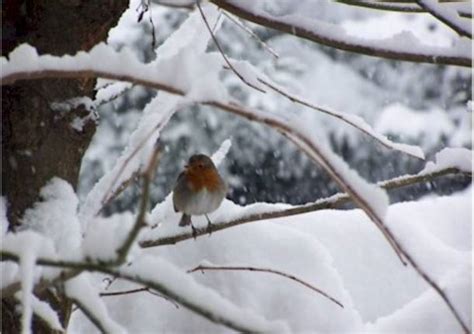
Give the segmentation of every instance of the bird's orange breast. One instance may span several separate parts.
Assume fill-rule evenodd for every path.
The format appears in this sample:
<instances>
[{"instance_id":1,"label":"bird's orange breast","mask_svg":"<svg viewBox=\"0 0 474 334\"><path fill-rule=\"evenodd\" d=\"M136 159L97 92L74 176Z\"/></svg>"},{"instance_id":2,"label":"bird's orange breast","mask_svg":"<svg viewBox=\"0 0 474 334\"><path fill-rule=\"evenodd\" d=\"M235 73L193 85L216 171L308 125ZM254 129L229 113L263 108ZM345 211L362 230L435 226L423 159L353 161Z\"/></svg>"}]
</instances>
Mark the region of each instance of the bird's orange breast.
<instances>
[{"instance_id":1,"label":"bird's orange breast","mask_svg":"<svg viewBox=\"0 0 474 334\"><path fill-rule=\"evenodd\" d=\"M204 168L200 169L190 168L186 172L188 183L193 191L199 191L206 187L208 191L214 191L218 190L221 185L221 180L219 175L217 171L211 168Z\"/></svg>"}]
</instances>

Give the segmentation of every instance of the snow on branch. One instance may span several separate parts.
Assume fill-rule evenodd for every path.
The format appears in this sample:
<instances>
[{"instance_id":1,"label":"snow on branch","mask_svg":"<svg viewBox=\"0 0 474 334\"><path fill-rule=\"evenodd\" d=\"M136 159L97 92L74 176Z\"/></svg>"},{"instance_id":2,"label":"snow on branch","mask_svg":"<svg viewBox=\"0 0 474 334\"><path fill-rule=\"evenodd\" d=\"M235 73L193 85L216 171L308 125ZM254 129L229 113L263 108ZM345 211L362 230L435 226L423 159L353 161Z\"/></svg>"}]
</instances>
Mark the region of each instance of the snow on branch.
<instances>
[{"instance_id":1,"label":"snow on branch","mask_svg":"<svg viewBox=\"0 0 474 334\"><path fill-rule=\"evenodd\" d=\"M345 204L351 202L351 197L347 194L343 193L339 193L329 197L321 199L316 202L302 205L292 206L284 204L275 204L257 203L241 207L227 200L223 203L223 207L215 214L218 215L221 210L226 211L226 219L214 219L213 223L210 228L212 233L242 224L258 221L285 217L307 213L322 210L339 208ZM379 186L387 190L391 190L422 183L430 182L440 177L447 176L451 176L472 177L471 170L461 169L454 167L442 167L444 168L426 169L415 175L405 175L377 183ZM180 229L167 230L161 227L158 237L153 237L153 233L148 233L140 240L140 246L146 248L173 244L193 238L191 231ZM199 237L210 233L205 224L201 226L196 224L196 236ZM156 224L155 220L150 223ZM154 210L160 210L158 207Z\"/></svg>"},{"instance_id":2,"label":"snow on branch","mask_svg":"<svg viewBox=\"0 0 474 334\"><path fill-rule=\"evenodd\" d=\"M341 28L334 24L325 23L299 16L291 15L276 17L262 10L252 2L229 0L211 0L217 6L241 18L269 28L278 30L328 46L348 51L379 57L398 60L470 67L472 63L471 42L467 39L459 39L454 47L448 48L440 48L424 45L412 35L407 33L400 34L385 40L370 40L350 36Z\"/></svg>"},{"instance_id":3,"label":"snow on branch","mask_svg":"<svg viewBox=\"0 0 474 334\"><path fill-rule=\"evenodd\" d=\"M80 209L80 215L81 221L85 224L94 217L130 183L133 178L139 175L147 164L154 151L154 147L160 135L161 131L168 122L174 113L184 104L180 103L179 97L167 94L159 94L146 106L139 124L131 136L127 147L121 155L112 170L106 173L95 185L87 196L84 204Z\"/></svg>"},{"instance_id":4,"label":"snow on branch","mask_svg":"<svg viewBox=\"0 0 474 334\"><path fill-rule=\"evenodd\" d=\"M354 127L358 130L368 135L386 147L405 153L420 159L424 159L424 153L420 147L411 145L395 143L384 136L375 132L370 125L365 122L361 117L330 110L329 108L321 107L315 105L301 97L288 92L254 67L250 63L243 61L230 60L225 54L220 46L216 37L209 25L198 1L197 6L210 33L220 53L227 64L226 68L230 69L247 85L261 92L266 93L262 84L294 102L334 117Z\"/></svg>"},{"instance_id":5,"label":"snow on branch","mask_svg":"<svg viewBox=\"0 0 474 334\"><path fill-rule=\"evenodd\" d=\"M416 0L417 4L439 20L455 31L461 36L463 36L472 39L472 33L471 22L462 19L455 10L446 6L440 5L437 1L433 0Z\"/></svg>"},{"instance_id":6,"label":"snow on branch","mask_svg":"<svg viewBox=\"0 0 474 334\"><path fill-rule=\"evenodd\" d=\"M134 224L133 228L129 231L128 235L121 246L117 250L117 255L116 264L123 264L126 260L128 254L131 248L136 240L141 229L146 226L145 218L147 213L148 204L150 191L150 185L153 179L157 167L159 154L160 152L156 145L147 167L143 175L143 179L142 195L141 197L139 211Z\"/></svg>"},{"instance_id":7,"label":"snow on branch","mask_svg":"<svg viewBox=\"0 0 474 334\"><path fill-rule=\"evenodd\" d=\"M91 284L89 276L87 273L82 273L81 275L65 282L65 293L83 312L102 333L125 333L125 330L108 315L107 309L105 304L100 297L94 286Z\"/></svg>"},{"instance_id":8,"label":"snow on branch","mask_svg":"<svg viewBox=\"0 0 474 334\"><path fill-rule=\"evenodd\" d=\"M411 13L427 13L426 9L418 5L415 0L413 1L389 1L367 0L336 0L337 2L352 6L362 7L367 8L378 10L382 10L398 12ZM450 2L452 1L439 1L440 5L444 7L449 7L456 11L460 17L467 18L472 18L472 11L470 2L468 1Z\"/></svg>"},{"instance_id":9,"label":"snow on branch","mask_svg":"<svg viewBox=\"0 0 474 334\"><path fill-rule=\"evenodd\" d=\"M367 182L362 178L353 170L338 156L332 152L328 145L319 138L314 137L314 133L307 123L304 119L294 117L287 119L255 109L251 109L234 103L212 102L208 102L208 104L224 110L228 110L247 119L267 125L280 132L290 140L312 160L323 167L337 184L352 197L354 201L370 218L377 226L394 250L403 264L404 261L400 254L397 243L384 223L384 218L389 199L383 190Z\"/></svg>"},{"instance_id":10,"label":"snow on branch","mask_svg":"<svg viewBox=\"0 0 474 334\"><path fill-rule=\"evenodd\" d=\"M336 2L345 4L353 6L368 8L382 10L402 12L411 13L417 13L424 12L426 11L415 4L407 3L398 4L400 3L383 2L375 0L376 1L366 0L336 0Z\"/></svg>"},{"instance_id":11,"label":"snow on branch","mask_svg":"<svg viewBox=\"0 0 474 334\"><path fill-rule=\"evenodd\" d=\"M197 283L189 276L164 260L145 255L143 255L130 266L123 268L107 267L103 263L66 261L38 257L36 265L76 269L81 271L98 272L139 284L156 291L167 297L193 312L213 322L241 332L287 332L288 328L286 324L280 321L271 322L248 310L242 309L220 296L213 290ZM88 279L82 275L69 282L66 293L71 298L91 316L91 320L100 328L115 329L107 332L115 333L122 331L108 316L98 292L90 289L91 285ZM20 257L16 253L6 250L0 250L2 261L11 261L20 262Z\"/></svg>"},{"instance_id":12,"label":"snow on branch","mask_svg":"<svg viewBox=\"0 0 474 334\"><path fill-rule=\"evenodd\" d=\"M192 90L191 85L185 84L180 80L170 80L166 82L158 78L164 78L161 72L149 80L139 74L151 69L150 65L135 62L124 53L115 51L104 45L99 45L86 56L81 52L72 57L35 56L31 61L38 65L25 65L34 72L26 72L18 65L29 51L30 46L22 45L10 54L10 60L2 65L2 85L12 83L17 80L28 79L36 79L52 77L104 77L117 80L123 80L180 95L185 95L190 92L183 87L187 87ZM161 108L167 110L168 97L161 101L159 95L146 106L144 113L147 117L141 121L140 125L131 137L132 144L126 149L117 163L115 168L101 179L88 196L86 204L80 211L88 211L89 216L93 216L125 187L133 177L135 172L138 168L130 161L139 151L146 141L152 142L159 134L159 129L163 128L175 111L169 111L170 115L160 110L160 103L165 104ZM339 119L368 135L386 147L423 159L424 155L421 149L417 146L398 143L393 142L386 137L376 132L360 117L335 111L328 108L315 105L303 97L291 93L256 71L249 63L232 60L226 60L233 64L234 70L252 86L261 91L261 87L267 86L278 93L297 103ZM127 62L127 67L121 66L114 69L100 59L105 53L109 59L124 58ZM98 195L98 191L104 191L104 182L109 182L109 188L105 194ZM92 208L93 203L97 207L96 196L101 196L101 207ZM157 126L150 131L150 126L153 122L152 117L156 118ZM150 138L137 144L147 131ZM87 69L80 71L76 69L82 67L87 67ZM96 48L103 51L93 52ZM104 68L100 69L101 65L96 64L104 64ZM49 68L49 70L40 70L43 68ZM227 108L229 112L233 108Z\"/></svg>"},{"instance_id":13,"label":"snow on branch","mask_svg":"<svg viewBox=\"0 0 474 334\"><path fill-rule=\"evenodd\" d=\"M233 66L223 51L221 46L211 28L208 21L206 16L204 13L198 0L197 2L196 0L196 5L202 18L205 25L215 44L223 58L229 67L240 80L247 85L252 88L263 93L265 93L265 91L260 88L259 87L254 85L250 82L245 79L245 77L240 74Z\"/></svg>"},{"instance_id":14,"label":"snow on branch","mask_svg":"<svg viewBox=\"0 0 474 334\"><path fill-rule=\"evenodd\" d=\"M66 333L60 322L57 314L52 308L49 304L39 299L35 295L31 294L31 305L32 309L35 314L46 322L52 329L60 332L61 333ZM20 291L15 294L16 298L21 301L23 295L24 294Z\"/></svg>"},{"instance_id":15,"label":"snow on branch","mask_svg":"<svg viewBox=\"0 0 474 334\"><path fill-rule=\"evenodd\" d=\"M350 125L376 140L385 147L399 151L420 159L424 159L424 153L419 146L397 143L392 141L384 135L378 133L362 118L356 115L349 114L332 110L326 107L317 106L306 99L297 95L284 90L283 88L272 82L267 78L258 77L257 80L292 101L317 111L319 111L336 118Z\"/></svg>"}]
</instances>

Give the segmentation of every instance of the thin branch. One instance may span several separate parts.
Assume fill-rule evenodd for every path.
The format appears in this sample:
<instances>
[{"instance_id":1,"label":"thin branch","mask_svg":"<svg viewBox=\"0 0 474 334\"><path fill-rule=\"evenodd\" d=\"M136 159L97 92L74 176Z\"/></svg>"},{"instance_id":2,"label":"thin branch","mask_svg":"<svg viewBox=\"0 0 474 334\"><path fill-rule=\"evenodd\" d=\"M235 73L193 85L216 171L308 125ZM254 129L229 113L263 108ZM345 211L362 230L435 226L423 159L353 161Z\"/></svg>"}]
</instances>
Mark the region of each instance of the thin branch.
<instances>
[{"instance_id":1,"label":"thin branch","mask_svg":"<svg viewBox=\"0 0 474 334\"><path fill-rule=\"evenodd\" d=\"M276 51L275 51L266 43L251 29L238 19L233 17L234 16L224 11L221 11L226 17L243 30L256 40L261 46L277 59L279 58L279 56Z\"/></svg>"},{"instance_id":2,"label":"thin branch","mask_svg":"<svg viewBox=\"0 0 474 334\"><path fill-rule=\"evenodd\" d=\"M352 6L367 8L378 10L392 11L396 12L413 13L426 13L427 11L416 4L416 1L389 1L367 0L335 0L336 2L341 3ZM466 9L462 8L458 8L455 4L454 7L460 17L467 18L472 18L472 14L471 10ZM442 3L447 1L438 1ZM465 2L462 0L458 1L461 2ZM447 5L453 5L448 3Z\"/></svg>"},{"instance_id":3,"label":"thin branch","mask_svg":"<svg viewBox=\"0 0 474 334\"><path fill-rule=\"evenodd\" d=\"M322 31L311 30L306 27L288 23L281 19L260 13L256 13L249 10L245 7L246 1L209 0L222 9L227 11L241 18L269 28L274 29L327 46L347 51L378 57L406 61L436 64L455 65L459 66L470 67L472 63L472 58L465 56L436 53L419 53L414 50L406 49L391 48L383 45L380 41L375 42L362 39L347 40L336 34L326 34Z\"/></svg>"},{"instance_id":4,"label":"thin branch","mask_svg":"<svg viewBox=\"0 0 474 334\"><path fill-rule=\"evenodd\" d=\"M323 210L339 208L343 205L351 202L351 197L345 193L339 193L330 197L319 200L313 203L303 205L295 206L291 208L278 211L272 210L255 214L244 216L234 220L223 222L215 222L208 228L204 228L196 227L196 237L207 235L209 231L213 233L219 231L235 226L247 223L263 220L286 217ZM400 177L380 182L377 185L387 190L392 190L407 186L434 181L437 178L449 175L467 177L472 178L471 174L459 170L455 168L447 168L439 171L422 174L412 175ZM193 238L193 234L189 231L185 230L178 234L170 236L165 236L152 240L144 240L139 243L141 247L146 248L173 244Z\"/></svg>"},{"instance_id":5,"label":"thin branch","mask_svg":"<svg viewBox=\"0 0 474 334\"><path fill-rule=\"evenodd\" d=\"M153 20L152 11L152 7L150 3L150 0L148 0L149 12L149 21L151 26L152 34L152 48L154 49L156 46L156 39L155 26Z\"/></svg>"},{"instance_id":6,"label":"thin branch","mask_svg":"<svg viewBox=\"0 0 474 334\"><path fill-rule=\"evenodd\" d=\"M130 82L159 90L163 90L175 95L185 95L185 93L182 89L172 86L167 83L149 79L151 80L144 79L135 75L131 72L127 74L119 74L111 72L96 70L91 68L84 70L71 70L57 69L17 72L2 77L1 85L10 85L20 80L36 80L48 78L97 78L97 77L121 81L125 81Z\"/></svg>"},{"instance_id":7,"label":"thin branch","mask_svg":"<svg viewBox=\"0 0 474 334\"><path fill-rule=\"evenodd\" d=\"M72 302L77 305L77 306L83 313L96 327L98 329L103 333L108 333L108 332L105 325L101 322L99 318L97 318L94 312L88 308L76 298L71 298Z\"/></svg>"},{"instance_id":8,"label":"thin branch","mask_svg":"<svg viewBox=\"0 0 474 334\"><path fill-rule=\"evenodd\" d=\"M101 202L101 207L95 215L99 215L109 203L110 203L117 197L136 180L140 173L137 169L129 178L125 180L113 191L109 187L110 194L106 194Z\"/></svg>"},{"instance_id":9,"label":"thin branch","mask_svg":"<svg viewBox=\"0 0 474 334\"><path fill-rule=\"evenodd\" d=\"M132 229L129 233L126 239L122 245L117 251L117 255L116 264L123 264L126 260L129 251L136 239L140 231L146 224L145 219L147 211L148 203L149 199L150 185L155 174L156 169L158 161L159 153L159 149L155 145L155 149L151 157L149 163L145 172L143 175L143 185L142 194L139 211L134 225Z\"/></svg>"},{"instance_id":10,"label":"thin branch","mask_svg":"<svg viewBox=\"0 0 474 334\"><path fill-rule=\"evenodd\" d=\"M271 89L293 102L334 117L350 125L369 136L385 147L399 151L409 155L418 159L423 159L423 153L420 148L419 152L412 150L408 150L408 145L404 144L394 143L387 138L378 134L365 122L362 123L360 118L355 119L354 115L348 115L344 113L334 111L318 106L307 101L296 95L290 93L259 77L258 76L257 80ZM401 145L405 146L403 148L397 147Z\"/></svg>"},{"instance_id":11,"label":"thin branch","mask_svg":"<svg viewBox=\"0 0 474 334\"><path fill-rule=\"evenodd\" d=\"M103 292L99 293L99 296L103 297L118 296L126 295L131 294L142 292L148 292L150 291L148 287L143 287L145 288L140 288L128 290L111 292Z\"/></svg>"},{"instance_id":12,"label":"thin branch","mask_svg":"<svg viewBox=\"0 0 474 334\"><path fill-rule=\"evenodd\" d=\"M147 292L155 296L156 296L160 297L169 302L176 308L179 309L179 305L173 300L159 293L155 292L148 287L143 287L145 288L140 288L128 290L121 291L107 292L101 292L99 295L102 297L121 296L126 295L143 292Z\"/></svg>"},{"instance_id":13,"label":"thin branch","mask_svg":"<svg viewBox=\"0 0 474 334\"><path fill-rule=\"evenodd\" d=\"M108 203L109 203L125 189L124 187L128 186L128 183L132 181L135 176L139 174L138 170L133 171L130 177L122 182L117 188L115 186L125 169L132 160L140 151L144 147L147 142L153 135L157 131L161 128L166 124L166 118L157 123L144 137L134 150L130 154L123 162L116 174L113 180L110 184L101 201L101 206L95 214L97 217L100 213Z\"/></svg>"},{"instance_id":14,"label":"thin branch","mask_svg":"<svg viewBox=\"0 0 474 334\"><path fill-rule=\"evenodd\" d=\"M295 277L294 275L288 274L278 270L248 266L219 266L200 265L186 272L191 273L198 271L207 271L205 270L217 271L221 270L226 271L243 271L262 272L269 273L281 276L287 278L296 282L320 294L336 304L342 308L344 308L343 304L323 291L299 278Z\"/></svg>"},{"instance_id":15,"label":"thin branch","mask_svg":"<svg viewBox=\"0 0 474 334\"><path fill-rule=\"evenodd\" d=\"M352 6L361 7L379 10L394 11L399 12L412 13L416 13L427 12L415 4L409 4L411 3L403 4L386 2L376 1L352 0L335 0L336 2L341 3Z\"/></svg>"},{"instance_id":16,"label":"thin branch","mask_svg":"<svg viewBox=\"0 0 474 334\"><path fill-rule=\"evenodd\" d=\"M448 296L441 288L419 265L404 249L402 249L406 258L415 270L437 293L443 300L462 328L465 334L472 333L471 330L462 318L460 314L456 309Z\"/></svg>"},{"instance_id":17,"label":"thin branch","mask_svg":"<svg viewBox=\"0 0 474 334\"><path fill-rule=\"evenodd\" d=\"M236 70L229 60L225 54L218 41L210 26L208 21L202 9L200 4L200 0L196 0L196 5L207 28L218 50L229 67L240 80L247 85L252 88L263 93L267 93L265 91L249 82Z\"/></svg>"},{"instance_id":18,"label":"thin branch","mask_svg":"<svg viewBox=\"0 0 474 334\"><path fill-rule=\"evenodd\" d=\"M399 248L399 244L388 227L384 224L383 219L369 200L364 194L357 189L357 185L349 180L351 179L339 169L336 162L330 158L328 153L324 151L323 147L305 133L292 126L289 122L269 114L263 114L256 110L250 109L235 103L230 104L218 102L209 102L209 104L225 110L228 108L236 114L253 121L268 125L282 134L291 141L312 160L324 168L325 170L339 186L339 187L350 195L355 203L366 213L384 236L399 258L403 265L406 265Z\"/></svg>"}]
</instances>

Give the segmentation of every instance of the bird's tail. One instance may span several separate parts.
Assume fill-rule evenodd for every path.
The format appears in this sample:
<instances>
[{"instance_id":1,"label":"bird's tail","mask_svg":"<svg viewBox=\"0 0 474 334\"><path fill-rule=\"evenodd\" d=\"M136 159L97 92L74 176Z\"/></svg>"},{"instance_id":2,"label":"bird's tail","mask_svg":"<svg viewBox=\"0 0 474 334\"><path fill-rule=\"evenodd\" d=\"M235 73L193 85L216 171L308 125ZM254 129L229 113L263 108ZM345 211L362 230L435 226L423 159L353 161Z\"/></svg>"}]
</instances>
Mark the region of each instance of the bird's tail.
<instances>
[{"instance_id":1,"label":"bird's tail","mask_svg":"<svg viewBox=\"0 0 474 334\"><path fill-rule=\"evenodd\" d=\"M192 223L191 220L191 216L186 214L183 214L179 223L179 226L186 226L191 224Z\"/></svg>"}]
</instances>

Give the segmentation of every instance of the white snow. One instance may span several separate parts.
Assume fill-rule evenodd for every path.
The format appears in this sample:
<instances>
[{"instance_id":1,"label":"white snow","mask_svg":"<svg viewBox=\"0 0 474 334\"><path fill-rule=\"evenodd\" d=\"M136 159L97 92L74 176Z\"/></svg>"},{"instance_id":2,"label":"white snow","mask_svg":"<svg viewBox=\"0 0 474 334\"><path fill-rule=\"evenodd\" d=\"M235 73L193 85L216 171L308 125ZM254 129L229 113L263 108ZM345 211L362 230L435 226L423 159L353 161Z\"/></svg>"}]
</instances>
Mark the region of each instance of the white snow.
<instances>
[{"instance_id":1,"label":"white snow","mask_svg":"<svg viewBox=\"0 0 474 334\"><path fill-rule=\"evenodd\" d=\"M384 39L371 39L370 36L358 37L349 35L344 28L338 25L321 21L304 16L296 14L275 16L266 11L259 6L255 6L250 2L245 2L233 0L231 2L233 6L244 9L244 10L273 21L281 23L288 26L301 29L309 32L324 39L328 39L343 44L352 44L376 49L401 53L408 52L421 55L431 55L435 57L444 56L466 57L471 58L470 49L470 41L465 38L456 40L455 44L448 47L431 46L426 44L412 34L406 31Z\"/></svg>"},{"instance_id":2,"label":"white snow","mask_svg":"<svg viewBox=\"0 0 474 334\"><path fill-rule=\"evenodd\" d=\"M22 309L21 326L23 334L31 333L32 309L32 300L33 288L35 280L35 265L39 249L41 248L42 238L33 232L27 231L22 233L21 241L24 242L19 247L19 252L17 253L20 258L19 262L22 294L21 297Z\"/></svg>"},{"instance_id":3,"label":"white snow","mask_svg":"<svg viewBox=\"0 0 474 334\"><path fill-rule=\"evenodd\" d=\"M2 237L7 233L8 227L7 210L6 205L7 207L7 202L5 197L4 196L0 196L0 221L1 235Z\"/></svg>"},{"instance_id":4,"label":"white snow","mask_svg":"<svg viewBox=\"0 0 474 334\"><path fill-rule=\"evenodd\" d=\"M53 310L49 304L39 299L35 296L31 294L31 307L34 313L44 320L51 328L56 330L63 331L64 330L59 320L57 313ZM20 291L15 294L16 299L22 300L24 294Z\"/></svg>"},{"instance_id":5,"label":"white snow","mask_svg":"<svg viewBox=\"0 0 474 334\"><path fill-rule=\"evenodd\" d=\"M249 332L286 332L289 330L283 321L273 322L268 321L261 316L249 310L239 308L229 301L225 299L213 290L196 283L192 277L183 272L167 261L144 255L129 267L122 269L122 272L127 273L132 276L138 275L146 281L151 281L155 282L165 290L172 295L178 296L187 307L195 307L202 308L204 312L210 313L212 317L220 321L230 321Z\"/></svg>"},{"instance_id":6,"label":"white snow","mask_svg":"<svg viewBox=\"0 0 474 334\"><path fill-rule=\"evenodd\" d=\"M448 6L443 6L436 1L432 0L417 0L417 3L428 10L434 16L442 19L449 22L449 26L465 36L468 36L472 38L472 31L471 22L460 17L456 11Z\"/></svg>"},{"instance_id":7,"label":"white snow","mask_svg":"<svg viewBox=\"0 0 474 334\"><path fill-rule=\"evenodd\" d=\"M379 116L375 123L375 130L381 133L396 135L406 140L420 140L426 142L429 147L435 146L439 137L453 133L456 128L446 112L439 109L424 110L423 112L417 112L400 103L396 103L387 106L381 111ZM410 120L408 121L400 121L402 120Z\"/></svg>"},{"instance_id":8,"label":"white snow","mask_svg":"<svg viewBox=\"0 0 474 334\"><path fill-rule=\"evenodd\" d=\"M128 259L133 261L117 269L126 277L151 283L183 305L178 309L162 298L146 293L101 299L99 295L103 275L84 273L64 283L66 294L94 315L107 332L227 332L228 328L205 319L203 312L218 322L232 322L250 332L433 332L446 333L459 332L460 327L438 294L409 267L402 266L387 243L365 213L358 210L324 210L271 220L262 220L171 245L142 250L135 244ZM121 155L90 192L78 213L78 198L70 184L55 177L41 190L40 200L24 213L22 229L16 233L7 232L7 198L0 198L2 250L19 255L19 264L1 263L2 289L20 281L21 289L16 295L21 300L22 332L30 333L33 311L55 328L61 329L57 314L32 294L34 284L41 279L50 279L59 270L35 265L37 259L108 261L113 258L137 217L129 211L105 217L97 216L104 201L126 180L146 166L162 130L177 111L199 102L218 101L230 104L223 80L234 75L222 76L223 59L219 53L207 51L211 38L198 12L194 11L156 51L157 59L145 65L134 49L124 47L118 52L111 46L100 44L87 53L81 52L74 56L39 56L34 48L22 44L7 57L0 58L2 69L1 78L38 71L98 71L108 78L112 74L142 80L182 92L184 96L178 97L162 91L147 104ZM472 188L447 196L429 196L421 200L390 205L386 192L361 178L344 160L330 150L324 123L315 122L309 112L287 108L259 79L271 80L260 72L261 65L230 58L236 69L252 84L266 90L268 94L250 94L244 104L255 108L244 108L243 113L263 123L277 122L285 129L284 133L335 178L343 190L349 190L366 204L369 215L387 225L410 255L446 293L467 324L472 324ZM452 111L425 107L422 113L403 104L390 102L375 122L360 111L386 105L375 84L360 87L357 73L309 48L296 47L283 37L276 37L278 46L286 45L278 66L295 66L287 72L301 72L301 82L297 83L285 73L271 75L276 82L290 83L289 91L304 102L324 106L325 112L354 126L391 148L419 157L424 155L418 146L396 143L374 131L396 135L413 142L428 141L431 146L440 145L439 137L447 136L455 142L453 133L463 126L463 134L472 132L464 114L456 119ZM471 43L445 28L441 34L419 28L434 20L427 15L405 22L400 13L347 21L340 24L322 22L300 14L278 15L283 2L233 2L260 15L343 43L352 42L378 49L438 56L471 57ZM280 278L248 272L212 272L187 274L186 270L202 263L229 263L276 269L292 274L314 284L344 304L343 309L299 286ZM167 196L146 216L150 227L140 232L139 243L189 233L190 229L177 226L179 215L173 211L171 196ZM224 223L252 215L289 209L292 205L281 203L256 203L242 207L227 199L209 216L213 222ZM437 153L434 162L428 162L419 175L453 167L472 173L472 150L453 146ZM81 98L53 104L52 109L66 109L75 103L83 104L89 109L120 94L132 84L100 79L96 101ZM69 332L90 333L95 330L79 311L73 313ZM219 12L213 4L202 4L210 25L220 29ZM232 144L228 138L211 157L217 166L224 160ZM80 132L91 115L73 119L70 126ZM362 92L376 94L377 103L361 101ZM207 224L205 217L192 217L196 227L204 228ZM127 33L125 27L112 38L119 42ZM126 11L127 20L135 20L136 14L133 8ZM438 11L432 0L419 0ZM464 20L442 11L449 20ZM180 127L170 137L179 138ZM125 286L124 280L117 280L116 286ZM299 7L288 1L288 8ZM456 141L465 145L465 137ZM345 113L332 111L333 106ZM233 149L240 143L235 139ZM310 61L299 61L308 56Z\"/></svg>"},{"instance_id":9,"label":"white snow","mask_svg":"<svg viewBox=\"0 0 474 334\"><path fill-rule=\"evenodd\" d=\"M113 168L100 179L89 193L84 203L80 209L80 213L81 223L86 227L89 220L98 214L100 209L111 194L115 192L125 180L129 179L136 172L140 172L145 168L154 149L154 146L159 137L160 132L172 116L182 104L180 97L161 92L146 106L140 123L130 137L128 146L124 150Z\"/></svg>"},{"instance_id":10,"label":"white snow","mask_svg":"<svg viewBox=\"0 0 474 334\"><path fill-rule=\"evenodd\" d=\"M425 167L420 173L426 173L433 172L444 169L448 168L453 167L465 172L472 173L472 150L464 148L448 148L443 149L435 155L435 162L428 162Z\"/></svg>"},{"instance_id":11,"label":"white snow","mask_svg":"<svg viewBox=\"0 0 474 334\"><path fill-rule=\"evenodd\" d=\"M109 315L105 304L99 295L96 287L91 284L89 273L82 273L82 274L70 280L65 283L65 292L67 296L77 301L86 308L94 315L104 328L107 333L126 333L125 329L114 321Z\"/></svg>"},{"instance_id":12,"label":"white snow","mask_svg":"<svg viewBox=\"0 0 474 334\"><path fill-rule=\"evenodd\" d=\"M303 117L294 118L291 123L293 129L296 129L308 139L318 152L314 153L307 149L306 153L327 170L335 181L346 191L353 197L355 193L376 216L382 223L389 203L388 196L384 190L375 185L371 184L365 180L354 170L349 167L344 160L334 153L324 139L318 137L309 124ZM295 137L292 133L290 137ZM305 143L303 147L307 146ZM299 138L297 141L301 141Z\"/></svg>"},{"instance_id":13,"label":"white snow","mask_svg":"<svg viewBox=\"0 0 474 334\"><path fill-rule=\"evenodd\" d=\"M389 39L396 35L405 31L415 36L417 40L425 44L435 47L442 47L449 48L458 36L454 32L449 29L444 29L443 24L432 17L428 15L409 15L393 12L383 12L383 15L379 15L368 18L364 20L347 20L341 23L344 29L350 36L362 38L369 38L375 40L380 40Z\"/></svg>"},{"instance_id":14,"label":"white snow","mask_svg":"<svg viewBox=\"0 0 474 334\"><path fill-rule=\"evenodd\" d=\"M131 212L124 213L110 219L104 219L100 217L96 217L90 221L85 232L83 247L84 257L98 261L108 261L115 260L117 256L117 251L127 236L131 229L136 218ZM133 247L130 255L131 257L133 254Z\"/></svg>"},{"instance_id":15,"label":"white snow","mask_svg":"<svg viewBox=\"0 0 474 334\"><path fill-rule=\"evenodd\" d=\"M78 200L74 191L70 184L60 178L54 177L40 190L40 201L36 202L32 208L26 210L24 216L22 217L23 227L31 229L40 233L54 242L57 253L64 259L76 259L81 258L81 254L82 230L77 215Z\"/></svg>"},{"instance_id":16,"label":"white snow","mask_svg":"<svg viewBox=\"0 0 474 334\"><path fill-rule=\"evenodd\" d=\"M213 154L211 158L213 162L216 166L219 166L225 158L227 154L231 147L232 143L231 139L227 138L229 139L224 140L218 150Z\"/></svg>"},{"instance_id":17,"label":"white snow","mask_svg":"<svg viewBox=\"0 0 474 334\"><path fill-rule=\"evenodd\" d=\"M375 227L360 210L324 210L291 217L251 223L192 240L148 250L136 259L137 263L123 270L131 275L135 273L152 280L157 280L188 298L194 298L194 284L205 285L240 307L261 315L268 319L285 319L292 332L316 331L321 332L390 332L411 331L458 332L460 327L439 296L409 267L402 266ZM389 207L386 221L408 250L449 295L468 323L472 308L469 299L470 279L468 273L471 269L472 242L471 221L471 189L451 196L440 197L432 196L417 202L398 203ZM108 299L112 314L132 332L142 332L167 330L177 332L195 331L216 332L222 329L196 315L174 307L160 298L147 294ZM259 267L268 267L290 273L314 284L345 304L343 309L326 300L316 297L306 289L276 277L248 272L212 272L188 274L197 282L190 283L183 271L193 268L204 261L215 263L236 263ZM238 208L227 200L215 215L218 220L238 212ZM168 231L167 225L177 225L177 220L167 219L161 227L156 229L157 237ZM75 318L72 328L88 329Z\"/></svg>"}]
</instances>

